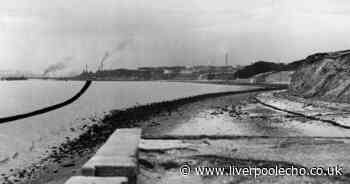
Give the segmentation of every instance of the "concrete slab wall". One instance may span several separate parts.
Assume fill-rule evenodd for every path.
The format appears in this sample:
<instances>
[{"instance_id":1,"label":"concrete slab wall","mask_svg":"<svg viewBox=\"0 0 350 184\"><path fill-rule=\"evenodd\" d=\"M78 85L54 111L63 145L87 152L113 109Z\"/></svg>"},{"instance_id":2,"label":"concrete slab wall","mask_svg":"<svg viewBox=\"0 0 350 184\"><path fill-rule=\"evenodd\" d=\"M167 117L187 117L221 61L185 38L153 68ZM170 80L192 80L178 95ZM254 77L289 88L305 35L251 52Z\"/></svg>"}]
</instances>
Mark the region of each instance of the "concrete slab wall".
<instances>
[{"instance_id":1,"label":"concrete slab wall","mask_svg":"<svg viewBox=\"0 0 350 184\"><path fill-rule=\"evenodd\" d=\"M142 130L139 128L127 128L123 129L118 129L110 136L106 142L97 152L81 169L81 175L84 177L73 178L65 184L92 184L96 180L96 184L104 183L109 184L108 182L114 178L118 182L118 178L127 178L127 181L124 181L124 183L135 184L137 183L137 175L139 171L138 158L138 148L141 137ZM113 178L109 180L103 180L103 178Z\"/></svg>"},{"instance_id":2,"label":"concrete slab wall","mask_svg":"<svg viewBox=\"0 0 350 184\"><path fill-rule=\"evenodd\" d=\"M71 178L64 184L126 184L128 183L128 179L125 177L91 177L79 176L75 176Z\"/></svg>"}]
</instances>

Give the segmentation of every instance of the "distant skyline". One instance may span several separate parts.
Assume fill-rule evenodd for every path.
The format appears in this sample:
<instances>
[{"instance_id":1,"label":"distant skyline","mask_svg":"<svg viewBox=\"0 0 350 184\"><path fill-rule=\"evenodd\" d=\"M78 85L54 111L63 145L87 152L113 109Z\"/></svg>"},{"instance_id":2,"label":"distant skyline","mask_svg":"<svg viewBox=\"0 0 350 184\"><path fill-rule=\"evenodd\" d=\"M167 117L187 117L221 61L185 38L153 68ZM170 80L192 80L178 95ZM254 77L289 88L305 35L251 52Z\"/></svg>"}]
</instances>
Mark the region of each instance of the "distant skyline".
<instances>
[{"instance_id":1,"label":"distant skyline","mask_svg":"<svg viewBox=\"0 0 350 184\"><path fill-rule=\"evenodd\" d=\"M225 65L225 53L229 53L229 65L246 65L258 60L263 60L277 62L289 62L301 59L316 52L332 51L350 49L350 41L347 36L350 29L350 1L346 0L65 0L2 0L0 8L0 70L30 70L38 74L53 66L59 66L67 73L75 71L81 71L87 64L91 70L97 70L100 61L104 55L108 56L104 63L104 68L134 68L144 66L191 65Z\"/></svg>"}]
</instances>

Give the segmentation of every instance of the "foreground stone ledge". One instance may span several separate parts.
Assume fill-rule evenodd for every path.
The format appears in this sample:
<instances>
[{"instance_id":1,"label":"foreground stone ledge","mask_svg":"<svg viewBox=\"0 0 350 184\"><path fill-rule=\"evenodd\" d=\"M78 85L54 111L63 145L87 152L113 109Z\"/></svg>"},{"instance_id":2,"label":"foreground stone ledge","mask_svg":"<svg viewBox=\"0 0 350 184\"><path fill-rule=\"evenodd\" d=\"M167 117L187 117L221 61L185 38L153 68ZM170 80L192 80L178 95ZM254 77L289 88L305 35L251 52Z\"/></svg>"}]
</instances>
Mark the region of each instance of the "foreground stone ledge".
<instances>
[{"instance_id":1,"label":"foreground stone ledge","mask_svg":"<svg viewBox=\"0 0 350 184\"><path fill-rule=\"evenodd\" d=\"M81 171L83 176L122 176L133 177L137 175L138 171L138 169L137 160L133 158L129 157L96 157L96 156L92 158L83 166Z\"/></svg>"},{"instance_id":2,"label":"foreground stone ledge","mask_svg":"<svg viewBox=\"0 0 350 184\"><path fill-rule=\"evenodd\" d=\"M79 176L75 176L71 178L64 184L126 184L128 183L128 179L125 177L89 177Z\"/></svg>"},{"instance_id":3,"label":"foreground stone ledge","mask_svg":"<svg viewBox=\"0 0 350 184\"><path fill-rule=\"evenodd\" d=\"M111 135L103 146L97 151L96 156L126 156L137 157L138 148L139 142L141 138L141 134L142 130L138 128L127 128L123 129L118 129Z\"/></svg>"},{"instance_id":4,"label":"foreground stone ledge","mask_svg":"<svg viewBox=\"0 0 350 184\"><path fill-rule=\"evenodd\" d=\"M139 168L137 158L138 160L138 148L141 137L141 129L137 128L117 129L109 138L106 142L88 162L83 166L80 173L84 176L112 177L117 176L127 177L130 184L131 183L136 183L136 180Z\"/></svg>"}]
</instances>

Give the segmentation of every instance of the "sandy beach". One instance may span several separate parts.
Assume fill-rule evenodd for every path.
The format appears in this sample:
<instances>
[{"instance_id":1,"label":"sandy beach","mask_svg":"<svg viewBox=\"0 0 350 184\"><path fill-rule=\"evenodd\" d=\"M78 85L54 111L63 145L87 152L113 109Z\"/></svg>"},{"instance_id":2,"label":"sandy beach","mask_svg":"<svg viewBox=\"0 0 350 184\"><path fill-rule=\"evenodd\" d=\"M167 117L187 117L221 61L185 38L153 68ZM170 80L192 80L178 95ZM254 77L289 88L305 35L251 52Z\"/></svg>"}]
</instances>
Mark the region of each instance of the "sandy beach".
<instances>
[{"instance_id":1,"label":"sandy beach","mask_svg":"<svg viewBox=\"0 0 350 184\"><path fill-rule=\"evenodd\" d=\"M215 98L183 106L180 110L168 118L155 118L150 123L156 125L146 127L143 145L140 160L141 166L140 183L165 183L169 184L176 183L260 183L349 183L350 161L347 155L350 143L349 137L350 131L341 127L332 125L322 121L311 120L302 116L298 116L271 108L258 103L256 99L258 98L267 102L275 102L270 105L283 104L290 109L305 113L310 112L296 107L306 105L299 101L292 101L282 97L278 98L268 93L236 95ZM238 168L257 167L269 168L280 167L297 167L310 169L318 166L324 170L338 166L342 168L342 175L316 176L261 176L257 178L253 176L200 176L196 175L182 176L179 171L183 163L190 163L192 169L198 167L222 167L232 164ZM342 113L325 105L322 110L336 114L340 117ZM314 107L309 103L309 109Z\"/></svg>"},{"instance_id":2,"label":"sandy beach","mask_svg":"<svg viewBox=\"0 0 350 184\"><path fill-rule=\"evenodd\" d=\"M346 183L350 181L348 177L350 161L346 156L350 149L349 130L320 121L312 120L274 109L258 103L257 99L278 107L282 108L281 104L287 105L288 109L310 114L310 109L320 111L319 103L317 108L309 104L308 111L298 107L305 106L305 102L294 100L283 93L259 92L251 92L239 94L225 94L178 100L173 102L165 102L141 106L121 111L112 112L103 120L85 127L85 133L75 140L69 140L64 144L54 148L51 155L35 166L35 172L27 172L34 168L28 168L8 178L8 182L41 184L63 184L70 177L79 173L79 169L95 152L105 141L115 128L138 127L143 127L143 139L140 155L141 172L139 176L140 183L177 183L181 182L194 183L225 183L229 182L244 183L254 182L256 178L248 177L200 177L196 176L180 177L178 170L183 162L189 162L196 166L202 165L211 166L217 166L221 163L234 163L239 167L262 165L267 167L280 166L300 166L309 168L319 166L324 168L339 165L343 166L345 175L336 177L330 176L324 177L259 177L262 183L280 182L289 183L297 182L322 183ZM324 104L322 112L338 114L340 110Z\"/></svg>"},{"instance_id":3,"label":"sandy beach","mask_svg":"<svg viewBox=\"0 0 350 184\"><path fill-rule=\"evenodd\" d=\"M31 165L20 169L15 169L11 170L7 173L2 174L5 183L63 183L69 177L78 173L79 169L95 152L106 140L111 133L117 128L136 127L143 127L154 126L153 123L149 124L148 120L153 117L161 118L172 117L177 110L184 105L215 97L238 93L241 92L224 92L220 93L214 93L190 97L180 99L137 106L122 110L114 110L106 114L106 115L103 119L91 117L86 120L87 123L75 128L71 128L72 133L79 134L73 138L67 137L65 142L60 145L54 145L49 147L45 155L38 157L38 161Z\"/></svg>"}]
</instances>

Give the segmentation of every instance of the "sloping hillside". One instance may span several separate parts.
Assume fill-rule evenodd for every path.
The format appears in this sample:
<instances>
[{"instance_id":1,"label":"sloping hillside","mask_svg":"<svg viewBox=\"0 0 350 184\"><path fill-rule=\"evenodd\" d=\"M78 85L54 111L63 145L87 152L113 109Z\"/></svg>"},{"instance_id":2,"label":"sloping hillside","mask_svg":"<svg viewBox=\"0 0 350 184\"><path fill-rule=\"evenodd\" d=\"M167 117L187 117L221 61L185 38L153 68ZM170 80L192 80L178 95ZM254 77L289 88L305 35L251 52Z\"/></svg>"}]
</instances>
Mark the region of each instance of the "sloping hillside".
<instances>
[{"instance_id":1,"label":"sloping hillside","mask_svg":"<svg viewBox=\"0 0 350 184\"><path fill-rule=\"evenodd\" d=\"M328 53L320 53L312 55L303 60L303 66L298 68L292 77L290 88L290 92L295 95L301 96L307 98L315 98L323 100L339 102L350 102L350 49L345 51L334 52Z\"/></svg>"},{"instance_id":2,"label":"sloping hillside","mask_svg":"<svg viewBox=\"0 0 350 184\"><path fill-rule=\"evenodd\" d=\"M281 63L277 63L262 61L258 61L239 70L235 73L235 78L249 78L255 75L260 73L264 73L272 71L282 71L285 65L286 64Z\"/></svg>"},{"instance_id":3,"label":"sloping hillside","mask_svg":"<svg viewBox=\"0 0 350 184\"><path fill-rule=\"evenodd\" d=\"M267 73L269 72L273 73L283 71L293 71L302 66L305 64L305 60L301 60L286 64L284 63L278 63L262 61L259 61L245 67L239 70L235 73L235 78L250 78L259 74ZM319 56L317 54L316 56L312 56L312 58L317 57Z\"/></svg>"}]
</instances>

